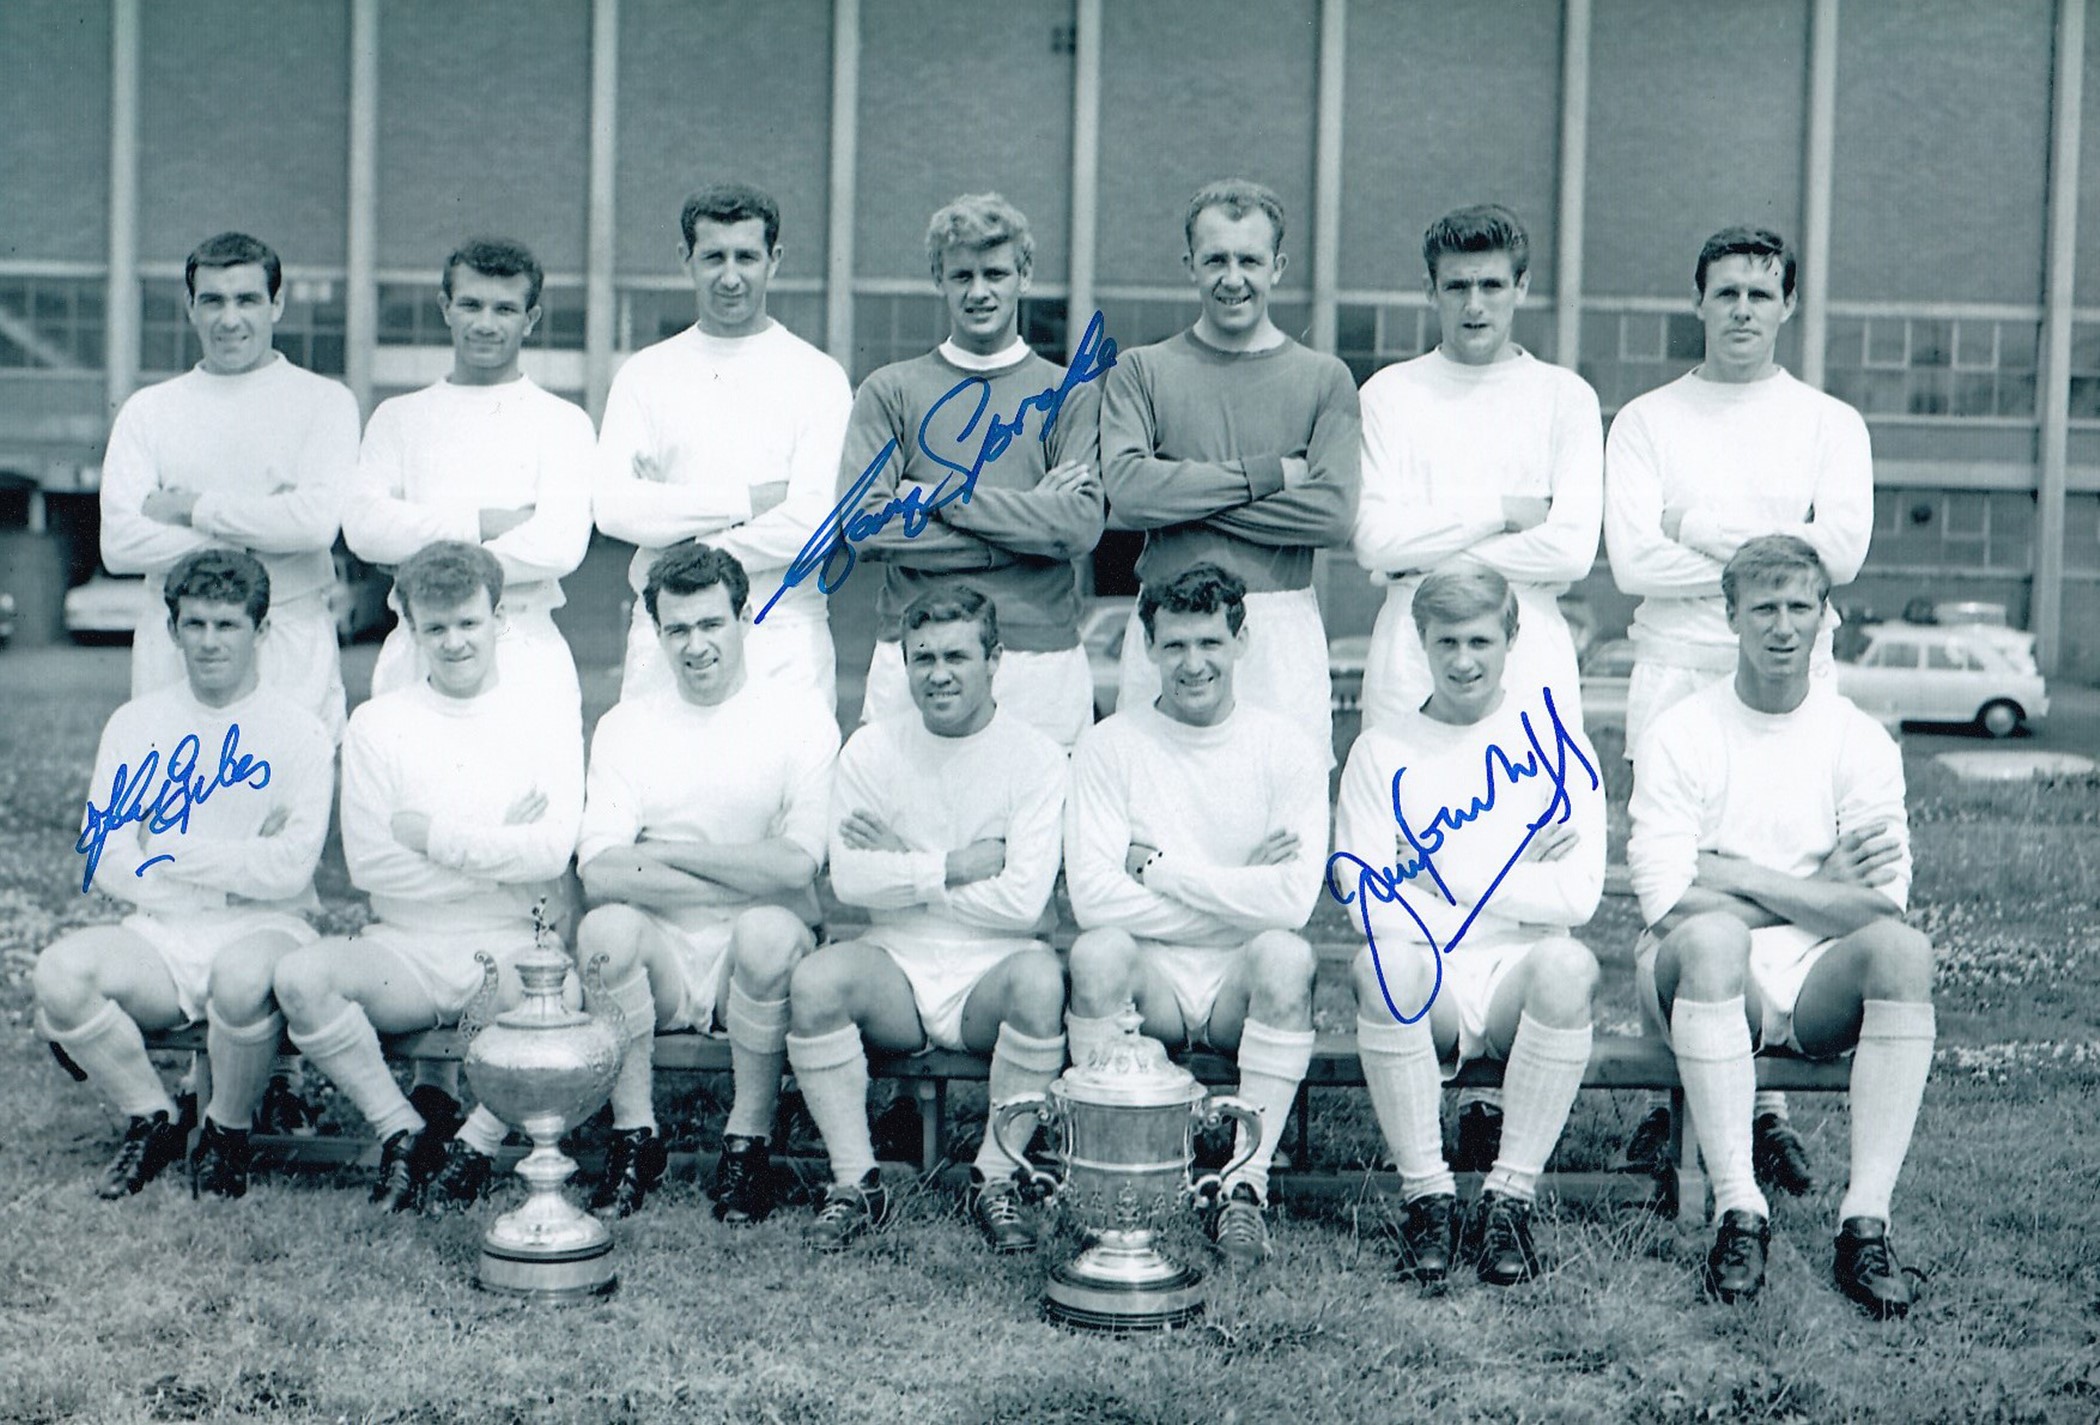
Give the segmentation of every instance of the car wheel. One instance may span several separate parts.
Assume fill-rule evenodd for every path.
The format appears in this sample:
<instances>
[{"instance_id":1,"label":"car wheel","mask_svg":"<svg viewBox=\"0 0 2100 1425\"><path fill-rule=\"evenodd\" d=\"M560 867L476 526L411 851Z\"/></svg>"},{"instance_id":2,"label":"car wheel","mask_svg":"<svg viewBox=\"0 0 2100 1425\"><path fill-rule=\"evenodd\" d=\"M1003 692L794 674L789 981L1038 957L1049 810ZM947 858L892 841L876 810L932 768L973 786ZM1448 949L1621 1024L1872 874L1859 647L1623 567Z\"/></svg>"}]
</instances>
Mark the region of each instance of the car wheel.
<instances>
[{"instance_id":1,"label":"car wheel","mask_svg":"<svg viewBox=\"0 0 2100 1425\"><path fill-rule=\"evenodd\" d=\"M1977 721L1986 733L1993 738L2004 738L2013 734L2019 727L2023 719L2022 711L2015 703L1998 699L1988 704L1979 711Z\"/></svg>"}]
</instances>

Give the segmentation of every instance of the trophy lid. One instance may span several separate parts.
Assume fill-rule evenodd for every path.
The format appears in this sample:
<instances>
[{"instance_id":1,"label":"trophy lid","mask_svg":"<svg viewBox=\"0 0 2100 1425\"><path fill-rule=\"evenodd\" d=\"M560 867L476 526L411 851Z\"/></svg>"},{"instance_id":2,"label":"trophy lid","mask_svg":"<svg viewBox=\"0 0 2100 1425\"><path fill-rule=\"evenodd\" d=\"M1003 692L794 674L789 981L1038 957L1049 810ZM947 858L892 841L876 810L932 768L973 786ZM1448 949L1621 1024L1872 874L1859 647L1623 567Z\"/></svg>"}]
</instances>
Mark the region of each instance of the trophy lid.
<instances>
[{"instance_id":1,"label":"trophy lid","mask_svg":"<svg viewBox=\"0 0 2100 1425\"><path fill-rule=\"evenodd\" d=\"M1125 1032L1096 1046L1085 1064L1076 1064L1062 1075L1057 1086L1064 1096L1078 1102L1107 1105L1157 1107L1200 1100L1205 1092L1190 1071L1169 1061L1164 1045L1137 1032L1142 1019L1132 1008L1117 1017Z\"/></svg>"}]
</instances>

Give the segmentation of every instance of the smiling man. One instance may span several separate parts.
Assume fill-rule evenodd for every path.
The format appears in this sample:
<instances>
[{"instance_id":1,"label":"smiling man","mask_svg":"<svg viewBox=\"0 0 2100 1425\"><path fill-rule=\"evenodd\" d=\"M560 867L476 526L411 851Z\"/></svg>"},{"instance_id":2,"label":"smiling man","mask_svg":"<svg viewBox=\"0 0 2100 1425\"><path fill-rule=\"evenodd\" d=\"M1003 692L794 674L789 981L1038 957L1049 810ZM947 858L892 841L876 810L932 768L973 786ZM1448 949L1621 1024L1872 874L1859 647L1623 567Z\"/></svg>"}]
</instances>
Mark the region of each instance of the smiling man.
<instances>
[{"instance_id":1,"label":"smiling man","mask_svg":"<svg viewBox=\"0 0 2100 1425\"><path fill-rule=\"evenodd\" d=\"M839 497L854 489L892 441L895 447L856 508L873 516L915 486L927 501L944 485L954 491L975 471L970 498L943 502L930 523L915 533L900 519L853 545L861 556L883 562L883 582L877 597L877 639L867 680L862 720L868 723L909 713L911 700L901 653L901 610L918 595L966 581L993 599L1004 650L996 665L998 701L1069 749L1093 715L1092 678L1077 636L1081 606L1073 561L1092 552L1104 525L1103 491L1096 469L1099 425L1097 383L1073 385L1052 423L1027 402L1064 388L1068 370L1035 354L1018 336L1021 297L1030 289L1034 245L1027 218L1001 196L991 193L962 196L933 214L926 237L927 256L949 315L951 335L929 354L883 367L864 381L856 397L838 473ZM992 418L1010 423L1025 413L1025 426L1001 452L980 464Z\"/></svg>"},{"instance_id":2,"label":"smiling man","mask_svg":"<svg viewBox=\"0 0 2100 1425\"><path fill-rule=\"evenodd\" d=\"M377 1038L455 1023L484 986L483 956L500 971L496 1013L520 997L514 962L534 942L536 904L553 894L575 846L583 799L582 737L573 713L526 686L505 685L497 662L504 574L497 558L478 544L440 540L411 555L397 570L396 586L426 677L360 705L350 722L343 754L342 836L350 880L369 896L375 920L351 937L322 941L281 961L275 983L294 1044L359 1108L383 1147L371 1201L393 1211L412 1208L442 1169L448 1196L477 1196L505 1129L486 1109L477 1109L455 1137L443 1140L397 1086Z\"/></svg>"},{"instance_id":3,"label":"smiling man","mask_svg":"<svg viewBox=\"0 0 2100 1425\"><path fill-rule=\"evenodd\" d=\"M199 245L186 261L187 316L202 345L202 362L189 373L133 393L116 416L102 465L101 556L112 573L145 575L145 606L159 602L166 570L180 557L214 545L238 545L259 556L272 577L272 634L260 651L260 682L314 712L335 737L344 725L345 697L328 594L335 580L331 551L356 464L359 416L355 398L338 383L300 370L271 347L272 334L285 309L280 261L273 250L245 233L223 233ZM132 695L182 682L184 659L158 619L142 618L133 642Z\"/></svg>"},{"instance_id":4,"label":"smiling man","mask_svg":"<svg viewBox=\"0 0 2100 1425\"><path fill-rule=\"evenodd\" d=\"M1718 1232L1705 1267L1705 1288L1723 1302L1752 1299L1763 1286L1770 1217L1752 1168L1753 1053L1781 1047L1821 1060L1852 1051L1850 1180L1839 1206L1834 1276L1841 1291L1877 1319L1905 1315L1914 1289L1888 1247L1890 1203L1929 1075L1935 1034L1932 944L1903 920L1912 873L1901 754L1885 730L1811 673L1831 585L1819 555L1805 540L1783 535L1751 539L1729 560L1720 577L1727 621L1739 640L1735 674L1684 699L1658 718L1636 757L1628 862L1647 928L1636 948L1637 985L1647 1015L1668 1032L1712 1188Z\"/></svg>"},{"instance_id":5,"label":"smiling man","mask_svg":"<svg viewBox=\"0 0 2100 1425\"><path fill-rule=\"evenodd\" d=\"M833 510L833 483L853 395L839 363L774 321L767 313L767 291L782 258L779 208L767 194L743 184L717 184L694 193L682 207L679 258L695 289L696 325L638 352L621 367L608 396L599 440L594 487L595 518L603 532L638 546L629 570L635 603L622 680L622 698L671 689L674 680L639 596L655 556L670 545L701 538L738 560L754 584L755 607L763 609L781 587L782 574ZM750 632L748 673L755 681L809 694L828 712L836 703L835 655L825 597L814 581L792 587Z\"/></svg>"},{"instance_id":6,"label":"smiling man","mask_svg":"<svg viewBox=\"0 0 2100 1425\"><path fill-rule=\"evenodd\" d=\"M1314 550L1347 542L1357 503L1360 437L1357 395L1346 366L1287 337L1269 318L1270 295L1285 271L1283 204L1260 184L1230 179L1200 189L1186 209L1186 264L1201 311L1192 328L1165 341L1121 353L1102 394L1101 459L1107 495L1119 526L1147 532L1136 570L1146 586L1164 586L1197 563L1211 563L1229 571L1245 585L1247 636L1236 689L1244 702L1282 715L1332 761L1332 722L1324 627L1312 584ZM1158 676L1134 614L1123 644L1119 706L1148 705L1159 692Z\"/></svg>"},{"instance_id":7,"label":"smiling man","mask_svg":"<svg viewBox=\"0 0 2100 1425\"><path fill-rule=\"evenodd\" d=\"M1570 932L1593 916L1603 889L1606 846L1604 798L1594 753L1573 716L1505 674L1523 637L1519 596L1499 573L1466 559L1432 572L1414 589L1410 607L1431 679L1427 702L1359 735L1342 778L1330 882L1367 934L1353 969L1359 1051L1381 1129L1398 1165L1404 1199L1398 1269L1425 1286L1443 1282L1456 1256L1471 1255L1480 1280L1507 1287L1541 1271L1529 1228L1538 1178L1565 1122L1590 1057L1597 960ZM1459 1243L1455 1181L1441 1154L1441 1082L1470 1058L1504 1059L1504 1123L1463 1245Z\"/></svg>"},{"instance_id":8,"label":"smiling man","mask_svg":"<svg viewBox=\"0 0 2100 1425\"><path fill-rule=\"evenodd\" d=\"M195 1159L196 1186L217 1196L240 1197L248 1184L248 1126L263 1095L283 1026L270 990L278 957L316 938L299 911L318 906L311 883L326 835L333 792L333 743L313 714L259 683L260 651L271 635L269 577L261 562L240 550L210 549L178 559L163 581L168 631L184 662L185 681L124 703L104 727L89 792L90 812L83 849L101 832L92 884L135 908L119 923L72 930L41 953L33 972L38 1032L129 1120L123 1144L98 1185L99 1196L114 1199L136 1193L181 1155L186 1135L140 1035L205 1018L214 1085Z\"/></svg>"},{"instance_id":9,"label":"smiling man","mask_svg":"<svg viewBox=\"0 0 2100 1425\"><path fill-rule=\"evenodd\" d=\"M1048 1086L1064 1063L1064 971L1041 936L1060 859L1067 759L1054 741L994 699L1002 653L995 607L987 595L965 584L919 593L900 614L912 709L862 727L842 752L831 807L831 884L842 903L868 907L874 926L857 939L831 945L800 963L793 976L788 1057L829 1154L834 1179L809 1230L813 1246L836 1251L885 1218L887 1209L866 1114L868 1046L900 1053L936 1048L990 1055L990 1109ZM1036 1240L1021 1214L1011 1163L992 1141L990 1119L972 1171L971 1217L996 1252L1025 1252Z\"/></svg>"},{"instance_id":10,"label":"smiling man","mask_svg":"<svg viewBox=\"0 0 2100 1425\"><path fill-rule=\"evenodd\" d=\"M657 1029L725 1030L731 1046L734 1094L712 1191L716 1218L743 1225L764 1219L776 1202L769 1153L789 1026L788 983L797 961L813 947L818 912L813 883L825 857L828 806L840 735L831 709L788 687L751 676L751 587L735 557L705 544L664 551L651 562L641 593L674 687L625 698L598 723L591 749L588 798L577 856L582 883L592 905L577 934L579 964L606 957L601 976L586 985L592 1010L616 1007L629 1037L611 1098L614 1137L592 1211L618 1218L639 1210L666 1168L653 1105L653 1042Z\"/></svg>"},{"instance_id":11,"label":"smiling man","mask_svg":"<svg viewBox=\"0 0 2100 1425\"><path fill-rule=\"evenodd\" d=\"M1081 934L1070 952L1071 1009L1067 1024L1074 1063L1086 1064L1135 1003L1144 1032L1170 1046L1188 1044L1236 1053L1242 1076L1238 1093L1260 1112L1263 1132L1250 1160L1229 1179L1208 1231L1229 1264L1251 1268L1269 1252L1265 1213L1269 1167L1314 1045L1310 1005L1316 964L1302 930L1319 895L1328 824L1324 758L1295 723L1238 698L1236 676L1251 648L1247 596L1239 578L1215 565L1201 563L1163 584L1144 584L1137 613L1160 688L1155 702L1128 702L1083 736L1074 757L1066 825L1066 880Z\"/></svg>"}]
</instances>

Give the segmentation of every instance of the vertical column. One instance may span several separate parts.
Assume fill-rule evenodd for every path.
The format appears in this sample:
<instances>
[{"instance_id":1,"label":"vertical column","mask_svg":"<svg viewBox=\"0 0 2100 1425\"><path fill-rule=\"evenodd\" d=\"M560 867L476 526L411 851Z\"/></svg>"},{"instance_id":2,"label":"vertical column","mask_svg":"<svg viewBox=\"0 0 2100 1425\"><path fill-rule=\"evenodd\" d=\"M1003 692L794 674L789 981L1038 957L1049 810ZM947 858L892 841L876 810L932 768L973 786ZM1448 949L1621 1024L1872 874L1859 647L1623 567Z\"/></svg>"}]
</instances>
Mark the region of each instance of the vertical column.
<instances>
[{"instance_id":1,"label":"vertical column","mask_svg":"<svg viewBox=\"0 0 2100 1425\"><path fill-rule=\"evenodd\" d=\"M105 315L105 383L111 416L137 385L140 351L141 299L138 275L138 187L140 0L112 0L110 177Z\"/></svg>"},{"instance_id":2,"label":"vertical column","mask_svg":"<svg viewBox=\"0 0 2100 1425\"><path fill-rule=\"evenodd\" d=\"M1321 0L1317 79L1312 270L1311 346L1330 353L1336 350L1346 53L1347 0Z\"/></svg>"},{"instance_id":3,"label":"vertical column","mask_svg":"<svg viewBox=\"0 0 2100 1425\"><path fill-rule=\"evenodd\" d=\"M612 377L618 312L615 282L615 241L619 0L593 0L592 14L587 217L585 375L587 407L594 419L601 417Z\"/></svg>"},{"instance_id":4,"label":"vertical column","mask_svg":"<svg viewBox=\"0 0 2100 1425\"><path fill-rule=\"evenodd\" d=\"M380 19L378 0L351 0L349 130L345 315L345 378L362 411L369 414L373 404L373 376L378 314L376 267L377 220L376 209Z\"/></svg>"},{"instance_id":5,"label":"vertical column","mask_svg":"<svg viewBox=\"0 0 2100 1425\"><path fill-rule=\"evenodd\" d=\"M2044 673L2056 673L2060 657L2066 511L2070 367L2074 300L2080 133L2087 0L2057 0L2052 138L2048 174L2048 249L2043 334L2039 485L2030 628L2036 634L2037 659Z\"/></svg>"},{"instance_id":6,"label":"vertical column","mask_svg":"<svg viewBox=\"0 0 2100 1425\"><path fill-rule=\"evenodd\" d=\"M1555 243L1555 342L1557 363L1572 370L1578 367L1581 341L1586 174L1590 68L1591 0L1564 0L1559 163Z\"/></svg>"},{"instance_id":7,"label":"vertical column","mask_svg":"<svg viewBox=\"0 0 2100 1425\"><path fill-rule=\"evenodd\" d=\"M857 137L858 73L861 49L859 0L834 0L828 230L826 274L827 351L851 374L854 369L854 225L857 187Z\"/></svg>"},{"instance_id":8,"label":"vertical column","mask_svg":"<svg viewBox=\"0 0 2100 1425\"><path fill-rule=\"evenodd\" d=\"M1804 163L1803 230L1799 251L1802 276L1798 314L1801 345L1800 379L1819 390L1825 386L1829 296L1839 0L1814 0L1811 16L1809 86Z\"/></svg>"},{"instance_id":9,"label":"vertical column","mask_svg":"<svg viewBox=\"0 0 2100 1425\"><path fill-rule=\"evenodd\" d=\"M1068 358L1096 308L1096 281L1102 0L1074 0L1075 43L1066 352Z\"/></svg>"}]
</instances>

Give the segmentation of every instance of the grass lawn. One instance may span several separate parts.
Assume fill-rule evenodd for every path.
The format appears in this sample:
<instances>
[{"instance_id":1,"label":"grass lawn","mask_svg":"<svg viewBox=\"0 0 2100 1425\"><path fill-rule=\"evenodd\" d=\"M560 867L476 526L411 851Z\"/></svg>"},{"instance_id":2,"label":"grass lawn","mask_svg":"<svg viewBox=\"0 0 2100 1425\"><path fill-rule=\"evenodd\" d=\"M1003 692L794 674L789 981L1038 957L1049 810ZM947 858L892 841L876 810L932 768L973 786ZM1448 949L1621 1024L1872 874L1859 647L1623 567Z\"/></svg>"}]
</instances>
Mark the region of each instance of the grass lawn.
<instances>
[{"instance_id":1,"label":"grass lawn","mask_svg":"<svg viewBox=\"0 0 2100 1425\"><path fill-rule=\"evenodd\" d=\"M1913 919L1940 943L1940 1054L1897 1203L1897 1248L1931 1279L1910 1321L1877 1327L1828 1286L1829 1241L1845 1163L1846 1113L1840 1096L1802 1096L1795 1107L1823 1183L1807 1200L1777 1202L1770 1284L1755 1307L1721 1310L1699 1298L1695 1271L1707 1241L1638 1210L1549 1210L1540 1236L1557 1269L1531 1288L1501 1293L1464 1283L1436 1301L1393 1283L1387 1225L1376 1202L1283 1205L1273 1262L1246 1281L1217 1274L1205 1323L1167 1338L1099 1339L1047 1326L1035 1308L1048 1269L1075 1245L1061 1236L1022 1260L992 1261L943 1193L916 1193L897 1227L836 1260L818 1259L798 1243L799 1210L744 1232L718 1226L691 1181L675 1182L620 1234L621 1291L603 1303L549 1311L480 1295L469 1285L480 1218L377 1218L364 1203L362 1174L265 1174L241 1204L194 1203L172 1179L121 1205L98 1202L90 1185L115 1144L113 1117L56 1069L30 1028L27 973L36 951L66 926L115 918L111 904L82 897L72 843L100 721L122 696L126 650L9 654L0 669L0 1206L0 1421L1017 1422L1386 1421L1434 1411L1442 1421L2093 1421L2100 1418L2100 1129L2100 939L2093 888L2100 873L2100 780L1970 788L1920 757L1909 764L1917 871ZM1313 1156L1325 1166L1371 1168L1380 1146L1360 1092L1317 1096ZM1610 897L1586 935L1606 964L1604 1026L1630 1026L1631 901ZM1599 1167L1641 1111L1633 1097L1589 1094L1580 1102L1559 1162ZM717 1085L666 1084L674 1140L712 1155L719 1116ZM333 846L321 882L335 924L355 917ZM1615 739L1601 749L1621 801L1626 781ZM1346 1023L1347 1005L1323 985L1322 1019ZM1191 1232L1176 1250L1208 1260ZM1316 928L1345 925L1329 906Z\"/></svg>"}]
</instances>

